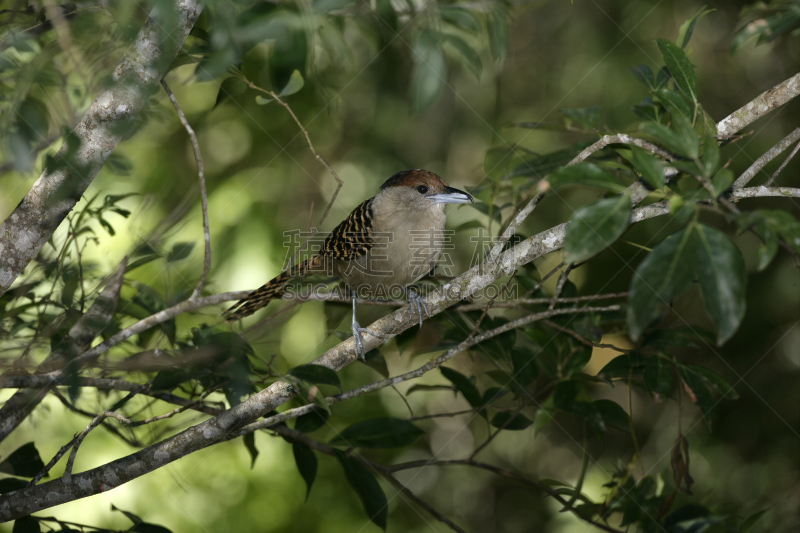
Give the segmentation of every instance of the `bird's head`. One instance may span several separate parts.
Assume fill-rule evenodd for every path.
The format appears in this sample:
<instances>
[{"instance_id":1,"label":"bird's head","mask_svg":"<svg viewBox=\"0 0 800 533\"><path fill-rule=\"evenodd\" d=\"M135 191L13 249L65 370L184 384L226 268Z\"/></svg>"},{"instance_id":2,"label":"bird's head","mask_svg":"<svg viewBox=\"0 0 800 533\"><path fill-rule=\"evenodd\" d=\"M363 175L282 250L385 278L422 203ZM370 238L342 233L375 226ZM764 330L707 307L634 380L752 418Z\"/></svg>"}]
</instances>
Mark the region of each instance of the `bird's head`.
<instances>
[{"instance_id":1,"label":"bird's head","mask_svg":"<svg viewBox=\"0 0 800 533\"><path fill-rule=\"evenodd\" d=\"M381 192L391 192L410 204L415 205L432 206L438 205L441 209L443 204L451 203L456 204L470 203L474 201L471 195L463 191L448 186L441 177L431 172L419 169L405 170L397 173L387 180L381 187Z\"/></svg>"}]
</instances>

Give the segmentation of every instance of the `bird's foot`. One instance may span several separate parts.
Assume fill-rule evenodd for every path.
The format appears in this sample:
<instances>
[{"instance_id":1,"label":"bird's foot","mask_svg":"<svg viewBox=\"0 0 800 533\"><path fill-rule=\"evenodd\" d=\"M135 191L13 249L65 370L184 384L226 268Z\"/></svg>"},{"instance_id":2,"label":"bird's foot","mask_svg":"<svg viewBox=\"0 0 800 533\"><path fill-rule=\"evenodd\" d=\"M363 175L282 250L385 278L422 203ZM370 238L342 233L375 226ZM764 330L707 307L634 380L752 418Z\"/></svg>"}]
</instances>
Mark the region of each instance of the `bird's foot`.
<instances>
[{"instance_id":1,"label":"bird's foot","mask_svg":"<svg viewBox=\"0 0 800 533\"><path fill-rule=\"evenodd\" d=\"M419 325L422 329L423 321L423 310L426 317L431 316L426 304L420 295L415 292L414 289L407 289L407 294L410 310L410 316L413 317L415 308L419 319Z\"/></svg>"},{"instance_id":2,"label":"bird's foot","mask_svg":"<svg viewBox=\"0 0 800 533\"><path fill-rule=\"evenodd\" d=\"M360 335L363 333L368 333L378 338L382 338L380 335L366 328L362 328L359 324L354 318L352 322L352 328L353 338L357 356L359 356L365 362L365 353L362 336Z\"/></svg>"}]
</instances>

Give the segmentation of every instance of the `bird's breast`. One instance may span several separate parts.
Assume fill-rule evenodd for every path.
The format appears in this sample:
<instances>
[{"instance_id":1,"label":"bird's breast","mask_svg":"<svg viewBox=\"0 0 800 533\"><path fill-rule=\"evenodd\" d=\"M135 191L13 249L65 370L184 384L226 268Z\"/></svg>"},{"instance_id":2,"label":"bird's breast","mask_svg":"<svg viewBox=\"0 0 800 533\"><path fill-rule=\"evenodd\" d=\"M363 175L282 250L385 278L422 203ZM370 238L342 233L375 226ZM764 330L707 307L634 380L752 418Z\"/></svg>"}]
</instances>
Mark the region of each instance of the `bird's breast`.
<instances>
[{"instance_id":1,"label":"bird's breast","mask_svg":"<svg viewBox=\"0 0 800 533\"><path fill-rule=\"evenodd\" d=\"M379 299L403 297L405 287L417 281L430 272L440 258L443 249L448 245L450 238L445 231L445 215L441 205L433 205L429 208L409 210L397 209L383 209L378 205L373 208L375 215L371 237L372 244L368 253L362 257L352 261L343 261L335 266L337 272L352 290L356 291L361 297Z\"/></svg>"}]
</instances>

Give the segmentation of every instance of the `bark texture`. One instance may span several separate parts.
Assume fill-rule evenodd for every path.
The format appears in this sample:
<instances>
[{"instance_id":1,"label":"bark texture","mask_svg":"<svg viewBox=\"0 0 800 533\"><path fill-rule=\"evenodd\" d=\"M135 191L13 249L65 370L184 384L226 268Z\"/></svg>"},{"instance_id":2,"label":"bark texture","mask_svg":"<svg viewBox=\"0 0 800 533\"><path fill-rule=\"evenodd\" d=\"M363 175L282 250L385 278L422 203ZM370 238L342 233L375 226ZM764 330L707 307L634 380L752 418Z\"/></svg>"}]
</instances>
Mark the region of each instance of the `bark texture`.
<instances>
[{"instance_id":1,"label":"bark texture","mask_svg":"<svg viewBox=\"0 0 800 533\"><path fill-rule=\"evenodd\" d=\"M130 127L149 97L159 88L159 84L203 9L198 0L176 0L174 4L175 14L165 13L158 8L153 10L130 48L115 69L111 86L102 91L91 105L74 131L56 155L54 165L44 171L24 198L0 227L0 296L4 293L35 256L75 205Z\"/></svg>"}]
</instances>

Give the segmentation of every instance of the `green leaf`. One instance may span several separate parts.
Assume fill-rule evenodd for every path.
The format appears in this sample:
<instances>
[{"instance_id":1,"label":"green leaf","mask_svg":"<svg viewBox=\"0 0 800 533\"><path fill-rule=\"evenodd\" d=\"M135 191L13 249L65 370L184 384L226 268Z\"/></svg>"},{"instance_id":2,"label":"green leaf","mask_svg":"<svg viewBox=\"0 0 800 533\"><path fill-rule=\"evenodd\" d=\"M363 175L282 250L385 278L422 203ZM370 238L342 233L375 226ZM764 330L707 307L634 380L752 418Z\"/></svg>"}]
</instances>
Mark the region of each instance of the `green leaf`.
<instances>
[{"instance_id":1,"label":"green leaf","mask_svg":"<svg viewBox=\"0 0 800 533\"><path fill-rule=\"evenodd\" d=\"M655 356L648 359L644 367L643 382L645 389L652 395L654 400L657 402L669 396L672 388L672 365L665 359L659 356Z\"/></svg>"},{"instance_id":2,"label":"green leaf","mask_svg":"<svg viewBox=\"0 0 800 533\"><path fill-rule=\"evenodd\" d=\"M627 193L614 198L602 199L581 208L575 213L566 228L563 247L565 263L577 263L588 259L614 243L625 231L629 225L632 209L631 199Z\"/></svg>"},{"instance_id":3,"label":"green leaf","mask_svg":"<svg viewBox=\"0 0 800 533\"><path fill-rule=\"evenodd\" d=\"M653 122L643 123L640 128L643 132L656 138L669 151L681 156L694 160L699 155L699 143L696 135L687 118L682 115L673 115L673 124L675 130L668 128L664 125Z\"/></svg>"},{"instance_id":4,"label":"green leaf","mask_svg":"<svg viewBox=\"0 0 800 533\"><path fill-rule=\"evenodd\" d=\"M731 385L719 375L708 369L697 365L685 365L690 369L702 377L708 388L712 391L720 394L725 398L731 400L739 399L739 395Z\"/></svg>"},{"instance_id":5,"label":"green leaf","mask_svg":"<svg viewBox=\"0 0 800 533\"><path fill-rule=\"evenodd\" d=\"M479 81L482 73L482 63L479 55L469 44L459 37L451 34L442 34L445 43L453 47L464 60L464 63Z\"/></svg>"},{"instance_id":6,"label":"green leaf","mask_svg":"<svg viewBox=\"0 0 800 533\"><path fill-rule=\"evenodd\" d=\"M0 472L17 476L26 477L35 477L45 466L33 442L29 442L19 447L0 463Z\"/></svg>"},{"instance_id":7,"label":"green leaf","mask_svg":"<svg viewBox=\"0 0 800 533\"><path fill-rule=\"evenodd\" d=\"M635 67L631 67L631 71L636 78L649 89L652 90L654 89L654 75L650 67L644 64L640 64Z\"/></svg>"},{"instance_id":8,"label":"green leaf","mask_svg":"<svg viewBox=\"0 0 800 533\"><path fill-rule=\"evenodd\" d=\"M624 191L626 187L607 171L592 163L581 163L576 165L565 167L551 174L547 179L551 187L558 189L559 188L570 185L577 185L620 193Z\"/></svg>"},{"instance_id":9,"label":"green leaf","mask_svg":"<svg viewBox=\"0 0 800 533\"><path fill-rule=\"evenodd\" d=\"M226 99L231 97L238 96L245 93L248 87L244 81L237 77L229 77L222 82L214 105L215 108Z\"/></svg>"},{"instance_id":10,"label":"green leaf","mask_svg":"<svg viewBox=\"0 0 800 533\"><path fill-rule=\"evenodd\" d=\"M439 97L444 87L447 74L447 68L440 42L433 30L422 30L413 41L412 46L414 65L413 63L410 86L412 106L415 112L421 112L429 108Z\"/></svg>"},{"instance_id":11,"label":"green leaf","mask_svg":"<svg viewBox=\"0 0 800 533\"><path fill-rule=\"evenodd\" d=\"M749 533L753 527L769 509L765 509L756 513L755 513L744 520L738 529L738 533Z\"/></svg>"},{"instance_id":12,"label":"green leaf","mask_svg":"<svg viewBox=\"0 0 800 533\"><path fill-rule=\"evenodd\" d=\"M275 100L271 98L267 98L260 95L256 95L255 97L255 101L257 105L266 105L274 101Z\"/></svg>"},{"instance_id":13,"label":"green leaf","mask_svg":"<svg viewBox=\"0 0 800 533\"><path fill-rule=\"evenodd\" d=\"M296 418L294 429L303 433L309 433L314 431L325 425L329 417L329 412L324 409L316 407L311 411Z\"/></svg>"},{"instance_id":14,"label":"green leaf","mask_svg":"<svg viewBox=\"0 0 800 533\"><path fill-rule=\"evenodd\" d=\"M409 421L395 418L381 417L354 424L346 428L328 443L334 446L340 446L370 448L393 448L405 446L411 443L424 433L423 431Z\"/></svg>"},{"instance_id":15,"label":"green leaf","mask_svg":"<svg viewBox=\"0 0 800 533\"><path fill-rule=\"evenodd\" d=\"M694 271L693 264L695 260L691 242L693 235L692 226L688 226L671 235L653 249L635 271L630 288L627 320L630 335L633 340L638 340L643 330L657 317L662 306L667 304L676 297L686 291L692 283Z\"/></svg>"},{"instance_id":16,"label":"green leaf","mask_svg":"<svg viewBox=\"0 0 800 533\"><path fill-rule=\"evenodd\" d=\"M381 352L376 349L373 349L366 353L363 363L377 372L385 378L389 378L389 370L385 359Z\"/></svg>"},{"instance_id":17,"label":"green leaf","mask_svg":"<svg viewBox=\"0 0 800 533\"><path fill-rule=\"evenodd\" d=\"M746 305L746 269L744 259L741 252L731 239L721 232L703 224L695 224L697 238L694 241L695 262L698 280L705 308L717 327L717 346L721 345L731 338L738 328L744 316Z\"/></svg>"},{"instance_id":18,"label":"green leaf","mask_svg":"<svg viewBox=\"0 0 800 533\"><path fill-rule=\"evenodd\" d=\"M693 67L682 49L666 39L657 39L657 44L662 56L671 75L680 89L692 102L697 103L697 98L696 79Z\"/></svg>"},{"instance_id":19,"label":"green leaf","mask_svg":"<svg viewBox=\"0 0 800 533\"><path fill-rule=\"evenodd\" d=\"M713 176L719 166L720 156L720 151L716 139L710 134L704 135L702 161L706 177Z\"/></svg>"},{"instance_id":20,"label":"green leaf","mask_svg":"<svg viewBox=\"0 0 800 533\"><path fill-rule=\"evenodd\" d=\"M259 452L255 444L255 433L251 432L243 436L243 442L251 458L251 469L254 467L256 459L259 454Z\"/></svg>"},{"instance_id":21,"label":"green leaf","mask_svg":"<svg viewBox=\"0 0 800 533\"><path fill-rule=\"evenodd\" d=\"M679 370L681 378L686 386L691 392L692 400L701 410L707 423L711 425L710 413L715 403L710 393L702 376L689 367L681 366Z\"/></svg>"},{"instance_id":22,"label":"green leaf","mask_svg":"<svg viewBox=\"0 0 800 533\"><path fill-rule=\"evenodd\" d=\"M521 386L524 387L533 381L537 377L539 369L533 351L526 349L514 349L511 353L511 361L512 359L514 381Z\"/></svg>"},{"instance_id":23,"label":"green leaf","mask_svg":"<svg viewBox=\"0 0 800 533\"><path fill-rule=\"evenodd\" d=\"M388 516L388 504L384 493L373 474L354 458L349 457L339 450L335 450L337 458L345 473L346 478L361 500L368 518L380 528L385 530Z\"/></svg>"},{"instance_id":24,"label":"green leaf","mask_svg":"<svg viewBox=\"0 0 800 533\"><path fill-rule=\"evenodd\" d=\"M505 411L500 411L492 418L491 423L494 427L501 428L507 430L524 430L533 424L533 421L524 416L523 414Z\"/></svg>"},{"instance_id":25,"label":"green leaf","mask_svg":"<svg viewBox=\"0 0 800 533\"><path fill-rule=\"evenodd\" d=\"M645 150L636 146L631 146L632 156L632 161L635 168L641 175L641 179L647 184L655 190L663 188L665 179L661 161Z\"/></svg>"},{"instance_id":26,"label":"green leaf","mask_svg":"<svg viewBox=\"0 0 800 533\"><path fill-rule=\"evenodd\" d=\"M329 368L313 364L307 364L290 369L287 373L297 378L312 384L323 384L335 386L341 391L342 387L341 382L337 373Z\"/></svg>"},{"instance_id":27,"label":"green leaf","mask_svg":"<svg viewBox=\"0 0 800 533\"><path fill-rule=\"evenodd\" d=\"M480 408L482 404L482 398L476 386L464 375L452 369L441 366L440 370L443 376L451 382L454 386L464 397L472 407Z\"/></svg>"},{"instance_id":28,"label":"green leaf","mask_svg":"<svg viewBox=\"0 0 800 533\"><path fill-rule=\"evenodd\" d=\"M307 485L306 500L307 501L318 470L318 461L312 449L305 445L294 441L292 444L293 453L296 465L301 476Z\"/></svg>"},{"instance_id":29,"label":"green leaf","mask_svg":"<svg viewBox=\"0 0 800 533\"><path fill-rule=\"evenodd\" d=\"M602 399L591 402L593 406L600 414L604 422L605 426L625 432L630 432L630 422L628 413L618 404L612 400Z\"/></svg>"},{"instance_id":30,"label":"green leaf","mask_svg":"<svg viewBox=\"0 0 800 533\"><path fill-rule=\"evenodd\" d=\"M510 19L507 11L501 8L494 7L489 10L487 18L487 25L490 48L491 55L495 61L499 61L505 58L507 51Z\"/></svg>"},{"instance_id":31,"label":"green leaf","mask_svg":"<svg viewBox=\"0 0 800 533\"><path fill-rule=\"evenodd\" d=\"M596 127L602 115L603 108L599 106L593 106L591 107L570 109L572 108L566 108L560 109L560 113L566 118L565 122L569 121L573 121L579 124L584 131L590 131Z\"/></svg>"},{"instance_id":32,"label":"green leaf","mask_svg":"<svg viewBox=\"0 0 800 533\"><path fill-rule=\"evenodd\" d=\"M705 9L705 7L699 10L694 16L683 23L680 28L678 37L677 44L681 49L685 49L689 42L693 33L696 23L705 15L716 10L713 9Z\"/></svg>"},{"instance_id":33,"label":"green leaf","mask_svg":"<svg viewBox=\"0 0 800 533\"><path fill-rule=\"evenodd\" d=\"M664 88L654 92L654 94L658 99L658 100L672 116L681 115L688 118L692 116L692 111L685 99L681 94L675 91Z\"/></svg>"},{"instance_id":34,"label":"green leaf","mask_svg":"<svg viewBox=\"0 0 800 533\"><path fill-rule=\"evenodd\" d=\"M191 242L179 242L174 245L171 250L167 256L167 262L176 262L185 259L190 255L193 250L195 243Z\"/></svg>"},{"instance_id":35,"label":"green leaf","mask_svg":"<svg viewBox=\"0 0 800 533\"><path fill-rule=\"evenodd\" d=\"M439 5L438 8L441 18L452 25L477 34L482 32L483 27L480 21L476 15L467 9L462 8L455 5Z\"/></svg>"},{"instance_id":36,"label":"green leaf","mask_svg":"<svg viewBox=\"0 0 800 533\"><path fill-rule=\"evenodd\" d=\"M287 83L280 92L278 96L290 96L300 91L303 87L305 83L304 79L300 71L295 69L292 73Z\"/></svg>"},{"instance_id":37,"label":"green leaf","mask_svg":"<svg viewBox=\"0 0 800 533\"><path fill-rule=\"evenodd\" d=\"M712 177L711 184L714 196L714 198L717 198L730 188L734 181L734 174L729 168L723 168Z\"/></svg>"}]
</instances>

